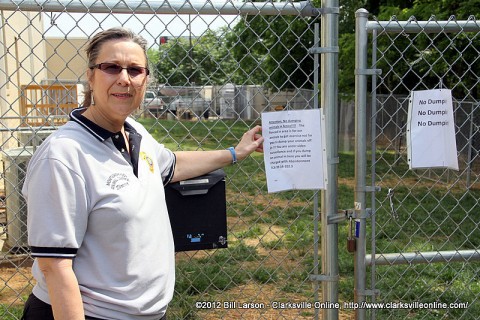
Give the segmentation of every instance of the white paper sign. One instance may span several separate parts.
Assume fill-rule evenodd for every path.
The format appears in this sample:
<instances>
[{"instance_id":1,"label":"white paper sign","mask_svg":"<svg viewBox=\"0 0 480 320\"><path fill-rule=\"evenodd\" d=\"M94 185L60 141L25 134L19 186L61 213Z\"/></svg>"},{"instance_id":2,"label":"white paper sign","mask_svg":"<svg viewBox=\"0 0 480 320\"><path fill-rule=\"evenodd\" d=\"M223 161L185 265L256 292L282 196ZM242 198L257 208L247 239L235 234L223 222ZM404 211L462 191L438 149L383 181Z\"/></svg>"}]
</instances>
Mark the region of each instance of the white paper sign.
<instances>
[{"instance_id":1,"label":"white paper sign","mask_svg":"<svg viewBox=\"0 0 480 320\"><path fill-rule=\"evenodd\" d=\"M324 127L320 109L312 109L308 110L294 110L262 113L262 134L264 138L264 159L266 172L268 193L288 190L307 189L325 189L326 183L326 159Z\"/></svg>"},{"instance_id":2,"label":"white paper sign","mask_svg":"<svg viewBox=\"0 0 480 320\"><path fill-rule=\"evenodd\" d=\"M458 170L458 165L457 150L455 136L455 128L451 90L445 89L413 91L410 98L409 105L407 129L407 136L408 158L410 169L419 168L431 168L440 167Z\"/></svg>"}]
</instances>

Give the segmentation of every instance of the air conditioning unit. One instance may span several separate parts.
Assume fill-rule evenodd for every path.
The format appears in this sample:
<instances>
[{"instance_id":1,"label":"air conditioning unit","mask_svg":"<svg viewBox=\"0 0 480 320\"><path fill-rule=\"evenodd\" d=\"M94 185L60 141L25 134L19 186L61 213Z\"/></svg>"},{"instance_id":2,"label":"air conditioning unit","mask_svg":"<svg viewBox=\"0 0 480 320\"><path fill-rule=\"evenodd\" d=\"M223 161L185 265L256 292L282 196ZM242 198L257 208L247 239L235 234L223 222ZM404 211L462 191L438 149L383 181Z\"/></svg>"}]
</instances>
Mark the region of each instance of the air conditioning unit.
<instances>
[{"instance_id":1,"label":"air conditioning unit","mask_svg":"<svg viewBox=\"0 0 480 320\"><path fill-rule=\"evenodd\" d=\"M5 189L6 217L7 215L6 226L7 238L5 243L10 252L26 252L28 249L27 226L27 207L26 202L21 193L26 174L28 164L33 154L33 147L8 149L3 152L3 174Z\"/></svg>"},{"instance_id":2,"label":"air conditioning unit","mask_svg":"<svg viewBox=\"0 0 480 320\"><path fill-rule=\"evenodd\" d=\"M233 119L238 117L235 109L236 91L236 87L232 84L227 84L221 88L218 93L219 94L220 114L221 119Z\"/></svg>"},{"instance_id":3,"label":"air conditioning unit","mask_svg":"<svg viewBox=\"0 0 480 320\"><path fill-rule=\"evenodd\" d=\"M29 131L18 131L17 134L17 138L19 142L20 146L33 146L35 147L40 145L50 134L54 132L54 130L40 130L36 131L32 130L27 130Z\"/></svg>"}]
</instances>

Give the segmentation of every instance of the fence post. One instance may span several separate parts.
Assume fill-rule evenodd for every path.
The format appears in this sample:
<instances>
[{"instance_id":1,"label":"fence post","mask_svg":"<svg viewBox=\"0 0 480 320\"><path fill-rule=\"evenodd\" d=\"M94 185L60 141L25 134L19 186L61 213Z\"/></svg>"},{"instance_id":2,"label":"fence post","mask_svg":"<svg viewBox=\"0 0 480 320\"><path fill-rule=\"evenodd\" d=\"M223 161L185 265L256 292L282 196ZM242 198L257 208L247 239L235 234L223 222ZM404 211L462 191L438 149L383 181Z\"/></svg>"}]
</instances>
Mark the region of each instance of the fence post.
<instances>
[{"instance_id":1,"label":"fence post","mask_svg":"<svg viewBox=\"0 0 480 320\"><path fill-rule=\"evenodd\" d=\"M322 301L330 303L338 303L338 226L336 223L328 224L328 217L337 215L337 185L338 179L337 175L338 167L338 131L337 129L338 117L338 12L332 10L332 12L322 15L321 24L321 47L331 49L321 55L321 105L324 111L326 130L326 140L328 187L323 193L322 202L322 267L323 273L327 278L336 279L322 282ZM326 308L322 310L322 319L329 320L333 320L338 319L339 314L339 310L335 308ZM338 0L322 0L322 8L330 9L337 8L339 4Z\"/></svg>"},{"instance_id":2,"label":"fence post","mask_svg":"<svg viewBox=\"0 0 480 320\"><path fill-rule=\"evenodd\" d=\"M355 194L354 201L356 233L356 249L354 257L355 261L354 271L355 277L355 293L354 302L360 307L355 309L355 320L362 320L366 319L366 309L362 308L362 302L366 301L366 266L365 262L366 252L366 168L367 164L366 159L367 129L366 107L367 95L367 49L368 35L366 27L368 20L368 11L364 9L360 9L356 11L356 23L355 40L356 44L355 55Z\"/></svg>"}]
</instances>

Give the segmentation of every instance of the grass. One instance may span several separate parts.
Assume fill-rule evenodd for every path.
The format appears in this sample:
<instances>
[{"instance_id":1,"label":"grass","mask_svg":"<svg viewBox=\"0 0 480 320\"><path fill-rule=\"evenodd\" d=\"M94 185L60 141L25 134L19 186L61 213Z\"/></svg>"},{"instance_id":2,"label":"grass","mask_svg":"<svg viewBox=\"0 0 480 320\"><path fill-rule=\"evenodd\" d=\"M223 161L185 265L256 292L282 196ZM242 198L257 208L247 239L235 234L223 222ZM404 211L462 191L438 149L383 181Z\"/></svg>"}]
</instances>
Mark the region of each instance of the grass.
<instances>
[{"instance_id":1,"label":"grass","mask_svg":"<svg viewBox=\"0 0 480 320\"><path fill-rule=\"evenodd\" d=\"M235 234L236 238L241 239L250 238L254 238L262 235L263 233L263 232L260 227L261 226L256 225L254 226L249 228L243 231L239 232Z\"/></svg>"},{"instance_id":2,"label":"grass","mask_svg":"<svg viewBox=\"0 0 480 320\"><path fill-rule=\"evenodd\" d=\"M227 199L229 217L237 220L230 231L235 237L235 241L230 248L218 251L201 259L190 259L188 268L180 264L178 270L177 290L172 308L175 315L186 315L192 319L198 316L197 311L187 307L191 298L219 300L249 283L280 286L281 294L277 298L287 297L291 294L301 301L312 301L311 282L307 279L313 271L313 191L291 191L268 195L266 189L262 155L255 155L238 165L225 168L229 191ZM383 186L376 199L377 252L405 252L478 248L480 243L480 229L477 221L470 214L478 212L480 191L472 189L467 192L461 188L449 188L439 183L425 182L422 176L408 168L407 163L389 151L379 150L377 154L375 177ZM376 301L471 302L469 309L376 310L377 317L383 319L408 319L412 318L431 319L445 318L472 319L480 313L478 300L480 296L479 280L480 268L476 263L459 263L443 264L439 263L428 265L389 266L377 266L377 280L376 287L382 294ZM158 140L164 142L169 148L188 150L225 148L231 145L235 145L245 130L255 124L242 122L176 122L147 120ZM340 299L344 301L353 301L353 255L346 251L347 224L339 224L339 266L341 277L339 285ZM342 152L338 169L339 185L337 201L339 209L351 209L354 201L354 154ZM388 187L395 187L394 202L400 216L393 220L388 201L381 197ZM267 238L264 233L268 231L270 225L283 230L275 237ZM271 261L278 255L282 256L282 261ZM371 234L370 220L367 233ZM201 282L197 278L208 279Z\"/></svg>"},{"instance_id":3,"label":"grass","mask_svg":"<svg viewBox=\"0 0 480 320\"><path fill-rule=\"evenodd\" d=\"M258 302L262 299L277 301L304 301L313 302L314 294L309 276L314 273L314 235L313 206L315 193L311 191L290 191L268 195L262 154L255 154L238 165L225 168L227 185L227 210L229 233L229 247L225 249L177 254L177 273L175 294L169 309L169 317L176 319L204 319L206 314L216 318L230 319L232 310L200 310L194 307L196 301L219 301ZM465 189L456 184L448 184L428 179L419 172L409 170L405 161L388 150L378 150L376 154L375 181L381 188L375 199L376 251L386 253L480 248L480 228L478 219L480 192L478 188ZM468 309L388 309L376 310L377 319L475 319L480 312L480 267L478 263L457 262L448 264L377 266L375 273L375 287L380 293L375 301L388 302L469 302ZM140 120L156 139L173 150L208 150L225 148L237 144L244 132L256 124L240 121L179 122L146 118ZM339 292L341 301L352 302L354 298L354 256L345 249L349 224L343 223L338 226L339 242L338 248L340 277ZM337 199L339 210L352 209L354 201L354 154L341 152L338 173L339 181ZM21 308L0 305L0 317L7 320L20 318ZM311 318L313 310L283 310L282 316ZM385 191L393 187L395 192L393 201L399 217L393 218ZM367 220L367 252L371 251L372 220ZM367 267L367 282L371 281L371 269Z\"/></svg>"},{"instance_id":4,"label":"grass","mask_svg":"<svg viewBox=\"0 0 480 320\"><path fill-rule=\"evenodd\" d=\"M22 316L23 310L23 306L19 307L20 306L10 306L0 305L0 315L2 315L1 319L6 320L17 320L21 318Z\"/></svg>"}]
</instances>

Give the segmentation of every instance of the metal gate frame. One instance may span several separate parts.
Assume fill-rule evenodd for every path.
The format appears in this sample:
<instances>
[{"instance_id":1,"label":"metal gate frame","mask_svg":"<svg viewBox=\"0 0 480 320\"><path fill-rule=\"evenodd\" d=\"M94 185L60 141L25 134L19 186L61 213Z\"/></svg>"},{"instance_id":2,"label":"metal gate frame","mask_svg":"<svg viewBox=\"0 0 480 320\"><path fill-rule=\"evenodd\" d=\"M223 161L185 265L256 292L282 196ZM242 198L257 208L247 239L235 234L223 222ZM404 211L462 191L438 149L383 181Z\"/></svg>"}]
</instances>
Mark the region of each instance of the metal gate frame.
<instances>
[{"instance_id":1,"label":"metal gate frame","mask_svg":"<svg viewBox=\"0 0 480 320\"><path fill-rule=\"evenodd\" d=\"M361 308L355 309L355 320L367 320L367 308L362 307L369 298L373 304L379 292L375 287L375 265L392 265L430 263L448 263L457 261L468 262L480 261L480 249L465 250L377 254L375 244L375 211L376 196L379 190L375 183L375 151L371 154L372 169L372 180L367 183L367 149L368 138L367 129L369 120L372 124L372 150L376 150L375 140L376 106L377 102L375 89L371 89L371 113L367 112L368 84L368 78L372 76L372 88L376 88L376 76L381 74L382 70L372 68L376 63L376 42L373 40L372 62L368 65L368 35L372 32L374 40L377 36L377 32L396 33L431 33L480 32L480 25L474 19L465 21L418 21L414 20L410 21L368 21L368 10L360 9L356 11L355 56L355 173L356 177L355 192L355 210L354 217L356 221L355 284L355 301ZM373 251L367 255L367 222L370 218L372 233L371 246ZM367 267L370 267L371 277L371 288L367 288ZM371 208L367 208L367 194L370 194ZM375 309L371 309L371 319L375 319ZM367 118L367 114L372 114L371 118Z\"/></svg>"}]
</instances>

